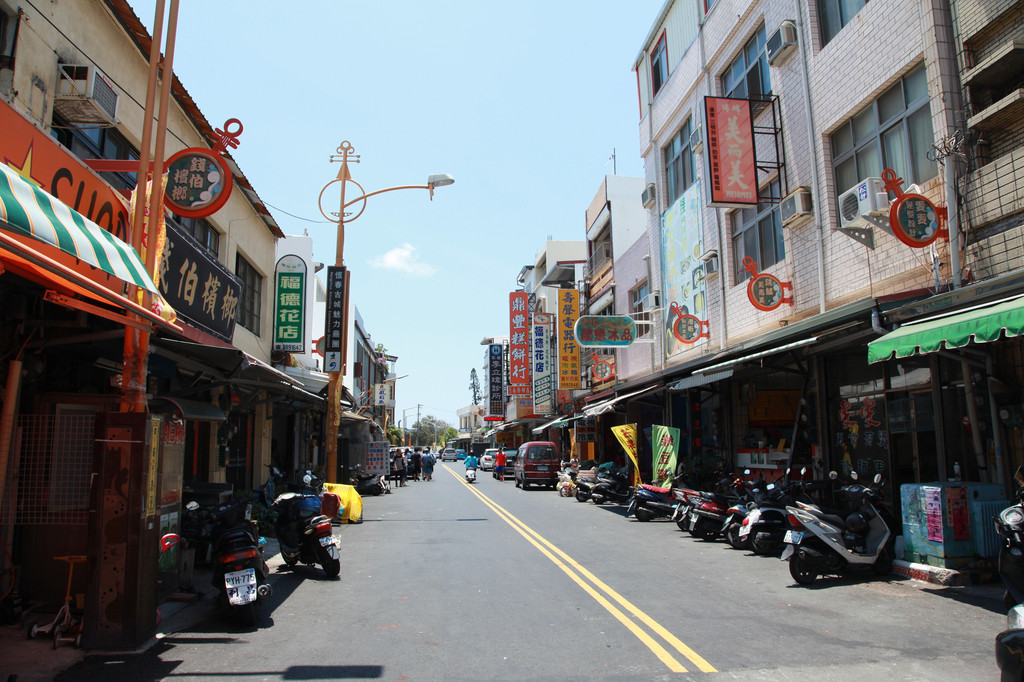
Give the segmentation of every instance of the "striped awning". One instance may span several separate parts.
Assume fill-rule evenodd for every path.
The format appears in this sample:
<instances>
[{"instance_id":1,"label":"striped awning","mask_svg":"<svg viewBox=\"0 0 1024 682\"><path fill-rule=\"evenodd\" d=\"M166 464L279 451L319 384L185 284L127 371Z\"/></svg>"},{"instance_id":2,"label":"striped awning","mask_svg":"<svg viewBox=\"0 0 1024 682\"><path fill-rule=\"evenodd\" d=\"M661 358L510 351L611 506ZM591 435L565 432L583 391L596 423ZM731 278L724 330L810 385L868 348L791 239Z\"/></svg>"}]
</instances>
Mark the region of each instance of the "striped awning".
<instances>
[{"instance_id":1,"label":"striped awning","mask_svg":"<svg viewBox=\"0 0 1024 682\"><path fill-rule=\"evenodd\" d=\"M154 293L159 292L134 248L86 218L43 190L28 182L5 164L0 163L0 220L15 231L52 246L110 275Z\"/></svg>"}]
</instances>

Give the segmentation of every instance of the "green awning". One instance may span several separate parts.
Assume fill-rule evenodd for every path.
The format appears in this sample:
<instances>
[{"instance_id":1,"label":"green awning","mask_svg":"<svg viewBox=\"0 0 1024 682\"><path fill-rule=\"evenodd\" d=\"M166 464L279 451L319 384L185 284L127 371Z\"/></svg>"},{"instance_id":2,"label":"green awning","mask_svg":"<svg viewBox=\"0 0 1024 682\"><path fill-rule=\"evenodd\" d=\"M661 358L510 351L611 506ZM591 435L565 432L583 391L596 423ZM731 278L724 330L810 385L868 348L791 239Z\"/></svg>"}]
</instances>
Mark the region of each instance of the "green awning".
<instances>
[{"instance_id":1,"label":"green awning","mask_svg":"<svg viewBox=\"0 0 1024 682\"><path fill-rule=\"evenodd\" d=\"M40 188L27 182L4 163L0 163L0 221L22 234L50 245L113 276L154 293L159 291L134 248L100 227Z\"/></svg>"},{"instance_id":2,"label":"green awning","mask_svg":"<svg viewBox=\"0 0 1024 682\"><path fill-rule=\"evenodd\" d=\"M983 343L1024 334L1024 295L987 304L943 316L906 324L898 329L868 344L868 362L872 363L887 360L893 357L901 358L948 349L960 348L971 343Z\"/></svg>"}]
</instances>

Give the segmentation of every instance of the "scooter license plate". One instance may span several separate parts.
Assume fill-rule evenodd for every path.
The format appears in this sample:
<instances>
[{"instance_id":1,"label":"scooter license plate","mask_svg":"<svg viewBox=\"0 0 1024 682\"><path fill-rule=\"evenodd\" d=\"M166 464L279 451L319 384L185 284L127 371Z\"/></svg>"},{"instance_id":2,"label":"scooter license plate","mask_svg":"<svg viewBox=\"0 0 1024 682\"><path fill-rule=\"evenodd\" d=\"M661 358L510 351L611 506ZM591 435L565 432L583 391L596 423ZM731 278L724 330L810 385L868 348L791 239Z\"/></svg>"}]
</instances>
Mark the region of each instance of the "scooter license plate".
<instances>
[{"instance_id":1,"label":"scooter license plate","mask_svg":"<svg viewBox=\"0 0 1024 682\"><path fill-rule=\"evenodd\" d=\"M246 569L225 573L224 580L227 595L230 605L242 605L247 604L253 601L257 598L257 587L255 569L250 568Z\"/></svg>"},{"instance_id":2,"label":"scooter license plate","mask_svg":"<svg viewBox=\"0 0 1024 682\"><path fill-rule=\"evenodd\" d=\"M755 510L748 515L747 522L742 525L739 531L739 537L746 537L751 531L752 525L758 521L759 517L757 510Z\"/></svg>"},{"instance_id":3,"label":"scooter license plate","mask_svg":"<svg viewBox=\"0 0 1024 682\"><path fill-rule=\"evenodd\" d=\"M340 554L339 550L340 540L336 537L332 535L321 537L319 540L321 545L326 548L329 556L333 559L340 559Z\"/></svg>"},{"instance_id":4,"label":"scooter license plate","mask_svg":"<svg viewBox=\"0 0 1024 682\"><path fill-rule=\"evenodd\" d=\"M801 543L804 533L800 531L787 530L784 537L784 542L790 544L796 545Z\"/></svg>"}]
</instances>

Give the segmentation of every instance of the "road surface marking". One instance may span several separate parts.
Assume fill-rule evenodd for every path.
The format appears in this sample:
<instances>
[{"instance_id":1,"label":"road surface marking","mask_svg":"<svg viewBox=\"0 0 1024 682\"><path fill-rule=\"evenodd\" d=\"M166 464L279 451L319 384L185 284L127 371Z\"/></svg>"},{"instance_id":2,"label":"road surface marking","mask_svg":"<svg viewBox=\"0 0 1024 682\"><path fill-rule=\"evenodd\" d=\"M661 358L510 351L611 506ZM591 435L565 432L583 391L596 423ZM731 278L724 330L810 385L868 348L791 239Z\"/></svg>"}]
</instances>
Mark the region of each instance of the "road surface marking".
<instances>
[{"instance_id":1,"label":"road surface marking","mask_svg":"<svg viewBox=\"0 0 1024 682\"><path fill-rule=\"evenodd\" d=\"M687 672L686 668L669 652L651 636L589 584L584 581L584 577L610 597L664 640L703 672L719 672L714 667L652 618L616 592L573 559L542 536L485 495L474 485L467 483L464 478L446 466L450 473L508 524L532 544L607 610L639 639L673 672Z\"/></svg>"}]
</instances>

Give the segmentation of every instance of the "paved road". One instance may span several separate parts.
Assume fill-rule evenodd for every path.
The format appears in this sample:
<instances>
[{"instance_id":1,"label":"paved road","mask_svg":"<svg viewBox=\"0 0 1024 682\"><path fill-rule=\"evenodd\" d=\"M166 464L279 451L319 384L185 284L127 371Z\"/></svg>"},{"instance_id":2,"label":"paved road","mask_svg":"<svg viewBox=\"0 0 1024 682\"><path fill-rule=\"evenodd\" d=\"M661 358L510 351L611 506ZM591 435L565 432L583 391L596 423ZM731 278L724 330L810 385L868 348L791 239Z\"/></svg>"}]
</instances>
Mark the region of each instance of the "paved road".
<instances>
[{"instance_id":1,"label":"paved road","mask_svg":"<svg viewBox=\"0 0 1024 682\"><path fill-rule=\"evenodd\" d=\"M961 680L996 679L992 637L1006 625L996 590L944 588L908 580L863 576L821 580L809 588L795 586L784 562L693 539L667 522L640 523L624 517L622 507L581 504L545 490L521 491L484 473L473 487L462 482L462 464L438 465L433 482L414 482L388 496L365 499L364 524L341 527L343 563L341 579L328 582L317 568L285 569L273 560L275 594L256 629L240 629L207 615L139 657L89 657L58 680L308 680L333 679L438 680L708 680L716 678L747 680Z\"/></svg>"}]
</instances>

